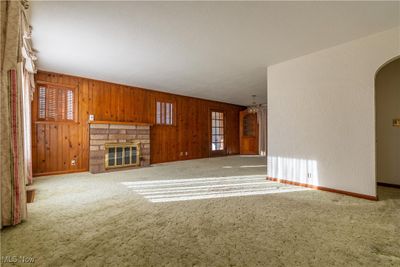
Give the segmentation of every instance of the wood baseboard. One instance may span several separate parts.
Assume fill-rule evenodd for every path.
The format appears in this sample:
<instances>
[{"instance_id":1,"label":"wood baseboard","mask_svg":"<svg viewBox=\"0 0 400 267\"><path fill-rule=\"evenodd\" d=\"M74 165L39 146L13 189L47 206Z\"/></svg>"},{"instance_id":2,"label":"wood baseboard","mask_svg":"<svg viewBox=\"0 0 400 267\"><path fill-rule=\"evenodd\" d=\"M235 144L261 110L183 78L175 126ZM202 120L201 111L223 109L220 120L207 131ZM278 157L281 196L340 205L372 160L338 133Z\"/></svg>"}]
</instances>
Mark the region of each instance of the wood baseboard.
<instances>
[{"instance_id":1,"label":"wood baseboard","mask_svg":"<svg viewBox=\"0 0 400 267\"><path fill-rule=\"evenodd\" d=\"M380 186L389 187L396 188L400 189L400 185L387 183L379 182L377 182L377 185Z\"/></svg>"},{"instance_id":2,"label":"wood baseboard","mask_svg":"<svg viewBox=\"0 0 400 267\"><path fill-rule=\"evenodd\" d=\"M35 173L34 172L33 177L36 178L43 176L57 175L61 174L65 174L81 172L85 172L90 171L87 169L78 169L74 170L59 171L51 172L39 173Z\"/></svg>"},{"instance_id":3,"label":"wood baseboard","mask_svg":"<svg viewBox=\"0 0 400 267\"><path fill-rule=\"evenodd\" d=\"M369 200L376 201L378 200L378 197L374 196L356 193L342 190L335 189L319 186L308 184L291 181L287 180L270 177L266 177L267 180L287 184L305 187L314 189L324 191L335 193L342 194L350 196Z\"/></svg>"}]
</instances>

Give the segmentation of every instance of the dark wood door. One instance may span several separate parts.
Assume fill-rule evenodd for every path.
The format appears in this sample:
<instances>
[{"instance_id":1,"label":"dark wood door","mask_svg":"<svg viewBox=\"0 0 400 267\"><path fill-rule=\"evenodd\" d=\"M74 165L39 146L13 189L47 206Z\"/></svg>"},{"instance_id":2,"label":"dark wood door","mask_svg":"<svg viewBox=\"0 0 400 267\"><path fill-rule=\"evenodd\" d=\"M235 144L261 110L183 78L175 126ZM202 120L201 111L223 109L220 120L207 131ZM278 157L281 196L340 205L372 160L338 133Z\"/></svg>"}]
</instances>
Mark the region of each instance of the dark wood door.
<instances>
[{"instance_id":1,"label":"dark wood door","mask_svg":"<svg viewBox=\"0 0 400 267\"><path fill-rule=\"evenodd\" d=\"M240 154L247 155L253 155L258 154L258 130L257 113L250 113L246 110L240 112Z\"/></svg>"}]
</instances>

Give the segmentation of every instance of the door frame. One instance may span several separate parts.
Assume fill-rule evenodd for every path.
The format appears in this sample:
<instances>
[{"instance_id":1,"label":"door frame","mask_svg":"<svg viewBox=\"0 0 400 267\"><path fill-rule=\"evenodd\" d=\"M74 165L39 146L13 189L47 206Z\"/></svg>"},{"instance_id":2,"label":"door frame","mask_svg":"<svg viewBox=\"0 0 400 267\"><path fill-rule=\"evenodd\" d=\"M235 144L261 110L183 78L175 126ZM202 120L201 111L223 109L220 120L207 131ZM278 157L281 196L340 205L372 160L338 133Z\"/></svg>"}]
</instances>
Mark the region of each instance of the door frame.
<instances>
[{"instance_id":1,"label":"door frame","mask_svg":"<svg viewBox=\"0 0 400 267\"><path fill-rule=\"evenodd\" d=\"M375 138L374 147L374 154L375 160L374 158L375 168L375 194L376 200L379 200L378 191L378 186L379 184L383 184L387 186L396 187L398 186L394 184L390 184L382 183L378 182L378 152L377 121L377 112L378 114L377 105L377 88L376 79L379 72L385 67L391 63L395 61L400 59L400 55L398 55L388 60L381 65L379 67L376 71L374 75L374 140Z\"/></svg>"}]
</instances>

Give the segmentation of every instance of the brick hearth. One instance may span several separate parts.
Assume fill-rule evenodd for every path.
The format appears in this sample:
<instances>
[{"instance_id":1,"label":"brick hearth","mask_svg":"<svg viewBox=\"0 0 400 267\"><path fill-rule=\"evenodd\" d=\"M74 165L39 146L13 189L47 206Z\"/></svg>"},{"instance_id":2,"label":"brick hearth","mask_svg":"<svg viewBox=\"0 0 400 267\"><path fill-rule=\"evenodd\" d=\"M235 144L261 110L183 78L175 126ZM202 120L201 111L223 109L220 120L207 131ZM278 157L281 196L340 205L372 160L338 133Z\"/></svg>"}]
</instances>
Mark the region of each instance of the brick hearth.
<instances>
[{"instance_id":1,"label":"brick hearth","mask_svg":"<svg viewBox=\"0 0 400 267\"><path fill-rule=\"evenodd\" d=\"M135 125L134 123L130 124L122 123L124 124L118 124L118 122L111 122L107 123L90 123L90 144L89 167L89 171L92 173L106 172L104 158L105 160L105 143L112 143L140 142L141 146L141 157L140 166L148 166L150 163L150 125Z\"/></svg>"}]
</instances>

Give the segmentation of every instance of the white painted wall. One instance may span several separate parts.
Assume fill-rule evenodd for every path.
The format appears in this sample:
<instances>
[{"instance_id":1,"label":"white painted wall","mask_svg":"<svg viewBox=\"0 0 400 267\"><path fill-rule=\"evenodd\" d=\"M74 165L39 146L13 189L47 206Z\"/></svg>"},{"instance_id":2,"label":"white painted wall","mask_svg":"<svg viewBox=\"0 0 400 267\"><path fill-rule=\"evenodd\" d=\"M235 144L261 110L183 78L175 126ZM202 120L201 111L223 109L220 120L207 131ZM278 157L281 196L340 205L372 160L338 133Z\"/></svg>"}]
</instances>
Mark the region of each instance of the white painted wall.
<instances>
[{"instance_id":1,"label":"white painted wall","mask_svg":"<svg viewBox=\"0 0 400 267\"><path fill-rule=\"evenodd\" d=\"M375 159L375 122L374 85L375 73L382 64L400 54L400 27L392 29L268 67L268 151L269 159L268 174L273 177L369 195L376 196ZM306 177L309 172L312 177Z\"/></svg>"},{"instance_id":2,"label":"white painted wall","mask_svg":"<svg viewBox=\"0 0 400 267\"><path fill-rule=\"evenodd\" d=\"M393 127L392 119L400 118L400 58L387 65L378 72L376 76L376 123L377 127L376 131L377 141L377 181L387 183L400 185L400 127Z\"/></svg>"}]
</instances>

